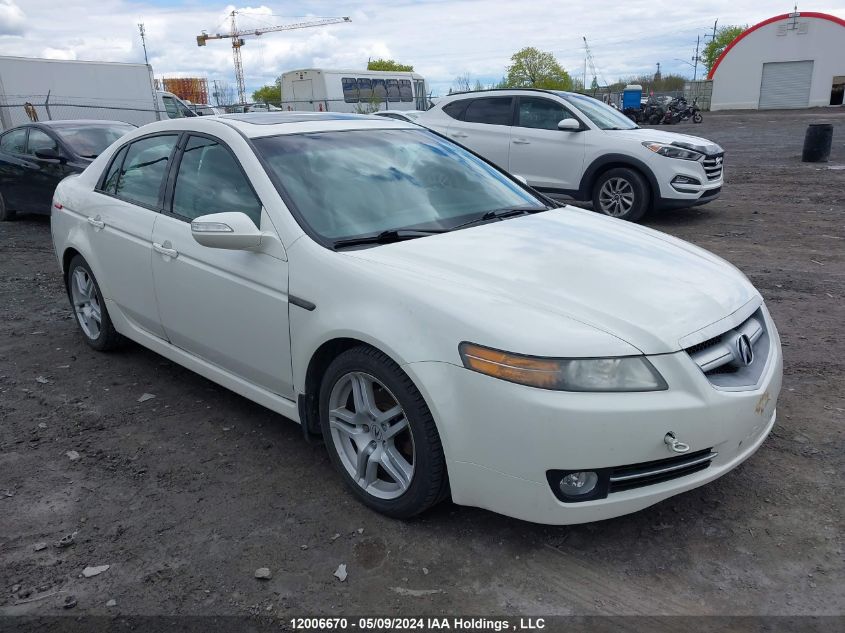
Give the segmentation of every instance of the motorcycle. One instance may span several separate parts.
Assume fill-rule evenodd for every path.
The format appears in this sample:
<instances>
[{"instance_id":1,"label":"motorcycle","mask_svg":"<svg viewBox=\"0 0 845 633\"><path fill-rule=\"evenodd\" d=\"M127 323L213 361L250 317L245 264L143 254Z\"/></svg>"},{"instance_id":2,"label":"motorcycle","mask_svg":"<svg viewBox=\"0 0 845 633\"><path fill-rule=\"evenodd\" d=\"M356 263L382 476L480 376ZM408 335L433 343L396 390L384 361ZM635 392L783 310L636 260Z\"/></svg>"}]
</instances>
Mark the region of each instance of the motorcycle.
<instances>
[{"instance_id":1,"label":"motorcycle","mask_svg":"<svg viewBox=\"0 0 845 633\"><path fill-rule=\"evenodd\" d=\"M691 119L694 123L699 124L704 120L700 110L697 105L697 100L694 100L690 105L683 96L673 100L670 104L669 108L676 113L678 121L686 121Z\"/></svg>"}]
</instances>

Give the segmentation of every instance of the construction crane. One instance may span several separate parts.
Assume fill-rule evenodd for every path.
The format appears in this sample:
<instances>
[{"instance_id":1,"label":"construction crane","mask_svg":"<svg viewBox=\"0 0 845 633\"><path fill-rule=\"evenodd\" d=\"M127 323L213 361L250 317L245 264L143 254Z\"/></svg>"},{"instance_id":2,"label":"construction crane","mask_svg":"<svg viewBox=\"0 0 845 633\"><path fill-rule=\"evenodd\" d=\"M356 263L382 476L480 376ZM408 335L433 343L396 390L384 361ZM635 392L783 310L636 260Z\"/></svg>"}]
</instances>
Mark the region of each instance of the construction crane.
<instances>
[{"instance_id":1,"label":"construction crane","mask_svg":"<svg viewBox=\"0 0 845 633\"><path fill-rule=\"evenodd\" d=\"M583 37L585 51L585 60L583 84L583 88L586 93L587 87L586 81L587 75L587 68L588 64L593 77L592 87L594 96L599 85L598 82L597 74L591 50L584 35Z\"/></svg>"},{"instance_id":2,"label":"construction crane","mask_svg":"<svg viewBox=\"0 0 845 633\"><path fill-rule=\"evenodd\" d=\"M351 22L351 17L329 17L317 20L248 30L237 30L236 17L237 12L233 10L230 15L230 32L210 35L204 31L196 38L198 46L205 46L208 40L231 39L239 101L240 105L246 103L245 84L241 54L241 47L245 45L244 36L259 36L265 33L299 29Z\"/></svg>"}]
</instances>

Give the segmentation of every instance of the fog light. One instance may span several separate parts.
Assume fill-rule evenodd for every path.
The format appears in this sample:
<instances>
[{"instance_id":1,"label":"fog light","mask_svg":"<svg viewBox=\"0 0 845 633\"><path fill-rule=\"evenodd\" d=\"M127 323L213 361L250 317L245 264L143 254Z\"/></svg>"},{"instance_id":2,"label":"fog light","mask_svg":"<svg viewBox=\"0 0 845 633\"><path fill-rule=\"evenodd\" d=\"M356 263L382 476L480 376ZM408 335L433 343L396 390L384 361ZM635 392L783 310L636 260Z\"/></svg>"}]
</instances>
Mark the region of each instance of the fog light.
<instances>
[{"instance_id":1,"label":"fog light","mask_svg":"<svg viewBox=\"0 0 845 633\"><path fill-rule=\"evenodd\" d=\"M701 184L699 180L695 178L687 176L682 175L678 175L671 180L672 184L680 184L699 185Z\"/></svg>"},{"instance_id":2,"label":"fog light","mask_svg":"<svg viewBox=\"0 0 845 633\"><path fill-rule=\"evenodd\" d=\"M595 490L598 481L598 477L596 473L592 471L580 471L567 474L561 480L559 486L561 493L570 497L587 495Z\"/></svg>"}]
</instances>

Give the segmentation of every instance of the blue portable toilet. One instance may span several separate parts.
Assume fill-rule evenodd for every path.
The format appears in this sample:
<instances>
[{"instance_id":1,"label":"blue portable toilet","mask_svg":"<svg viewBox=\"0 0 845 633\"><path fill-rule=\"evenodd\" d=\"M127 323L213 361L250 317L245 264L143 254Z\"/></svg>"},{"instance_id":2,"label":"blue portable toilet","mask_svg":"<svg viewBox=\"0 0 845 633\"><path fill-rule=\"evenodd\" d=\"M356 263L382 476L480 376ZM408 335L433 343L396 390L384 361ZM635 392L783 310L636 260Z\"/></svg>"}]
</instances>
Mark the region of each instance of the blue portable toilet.
<instances>
[{"instance_id":1,"label":"blue portable toilet","mask_svg":"<svg viewBox=\"0 0 845 633\"><path fill-rule=\"evenodd\" d=\"M637 109L641 109L642 89L642 85L630 84L625 86L623 93L623 110L630 108Z\"/></svg>"}]
</instances>

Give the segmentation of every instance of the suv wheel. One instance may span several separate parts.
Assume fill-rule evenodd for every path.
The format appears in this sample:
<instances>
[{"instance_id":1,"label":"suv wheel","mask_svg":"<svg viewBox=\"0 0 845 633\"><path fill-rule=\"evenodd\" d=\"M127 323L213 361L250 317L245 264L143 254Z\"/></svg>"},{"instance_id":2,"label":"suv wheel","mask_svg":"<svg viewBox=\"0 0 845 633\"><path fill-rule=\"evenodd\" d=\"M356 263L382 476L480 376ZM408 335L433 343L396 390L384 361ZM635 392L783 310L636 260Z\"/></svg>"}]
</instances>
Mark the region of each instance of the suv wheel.
<instances>
[{"instance_id":1,"label":"suv wheel","mask_svg":"<svg viewBox=\"0 0 845 633\"><path fill-rule=\"evenodd\" d=\"M644 215L649 205L650 195L648 184L638 172L628 168L613 168L604 173L596 180L593 190L593 206L594 210L609 216L630 221L637 221Z\"/></svg>"},{"instance_id":2,"label":"suv wheel","mask_svg":"<svg viewBox=\"0 0 845 633\"><path fill-rule=\"evenodd\" d=\"M346 351L333 361L327 370L320 389L320 418L323 435L332 463L358 498L374 510L396 518L409 518L427 509L445 497L448 491L445 461L440 439L433 418L421 395L405 372L386 355L370 347L362 346Z\"/></svg>"}]
</instances>

